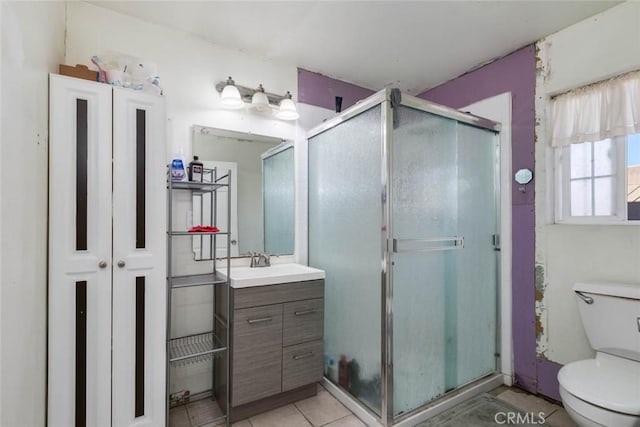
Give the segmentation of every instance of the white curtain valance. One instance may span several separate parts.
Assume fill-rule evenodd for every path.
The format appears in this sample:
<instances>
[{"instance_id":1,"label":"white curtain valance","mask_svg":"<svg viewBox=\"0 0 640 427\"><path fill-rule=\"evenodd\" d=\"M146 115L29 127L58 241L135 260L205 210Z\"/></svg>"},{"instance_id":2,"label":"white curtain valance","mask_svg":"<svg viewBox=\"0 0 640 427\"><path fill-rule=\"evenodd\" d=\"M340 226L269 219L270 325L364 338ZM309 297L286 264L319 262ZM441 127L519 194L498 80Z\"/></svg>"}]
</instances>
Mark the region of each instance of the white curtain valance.
<instances>
[{"instance_id":1,"label":"white curtain valance","mask_svg":"<svg viewBox=\"0 0 640 427\"><path fill-rule=\"evenodd\" d=\"M555 147L588 141L597 141L612 137L640 133L640 70L605 81L584 87L558 96L552 100L551 111L552 136L551 145Z\"/></svg>"}]
</instances>

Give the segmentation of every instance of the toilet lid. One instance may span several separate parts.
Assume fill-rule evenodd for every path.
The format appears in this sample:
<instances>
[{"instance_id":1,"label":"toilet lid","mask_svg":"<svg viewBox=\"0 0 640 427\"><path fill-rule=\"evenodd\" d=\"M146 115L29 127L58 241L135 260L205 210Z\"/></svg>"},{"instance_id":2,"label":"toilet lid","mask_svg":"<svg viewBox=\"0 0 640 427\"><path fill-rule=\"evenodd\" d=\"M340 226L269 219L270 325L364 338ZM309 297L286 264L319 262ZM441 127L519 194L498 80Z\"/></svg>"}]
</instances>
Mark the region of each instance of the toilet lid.
<instances>
[{"instance_id":1,"label":"toilet lid","mask_svg":"<svg viewBox=\"0 0 640 427\"><path fill-rule=\"evenodd\" d=\"M597 359L590 359L569 363L562 368L558 375L559 382L568 392L582 400L600 407L625 414L640 416L640 363L629 360L607 355L598 354Z\"/></svg>"}]
</instances>

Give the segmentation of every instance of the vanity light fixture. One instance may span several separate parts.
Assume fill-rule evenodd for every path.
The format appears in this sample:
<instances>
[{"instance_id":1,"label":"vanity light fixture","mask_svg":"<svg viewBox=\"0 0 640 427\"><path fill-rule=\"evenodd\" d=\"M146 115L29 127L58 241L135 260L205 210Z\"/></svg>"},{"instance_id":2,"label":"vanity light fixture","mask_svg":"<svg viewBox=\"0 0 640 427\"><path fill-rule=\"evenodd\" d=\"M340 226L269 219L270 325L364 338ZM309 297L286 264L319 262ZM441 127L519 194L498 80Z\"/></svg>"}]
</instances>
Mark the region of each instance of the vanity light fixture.
<instances>
[{"instance_id":1,"label":"vanity light fixture","mask_svg":"<svg viewBox=\"0 0 640 427\"><path fill-rule=\"evenodd\" d=\"M280 107L276 115L279 119L286 120L297 120L299 117L296 106L289 91L288 90L284 97L280 103Z\"/></svg>"},{"instance_id":2,"label":"vanity light fixture","mask_svg":"<svg viewBox=\"0 0 640 427\"><path fill-rule=\"evenodd\" d=\"M235 83L230 76L225 83L223 88L221 92L221 102L224 108L231 109L241 109L244 105L240 93L238 89L235 85Z\"/></svg>"},{"instance_id":3,"label":"vanity light fixture","mask_svg":"<svg viewBox=\"0 0 640 427\"><path fill-rule=\"evenodd\" d=\"M241 109L245 104L249 104L249 109L255 112L264 114L270 111L274 112L276 117L283 120L295 120L299 118L296 106L289 91L283 96L266 92L262 84L255 89L237 85L230 76L226 81L222 81L216 84L216 89L221 95L221 103L224 108L231 109Z\"/></svg>"}]
</instances>

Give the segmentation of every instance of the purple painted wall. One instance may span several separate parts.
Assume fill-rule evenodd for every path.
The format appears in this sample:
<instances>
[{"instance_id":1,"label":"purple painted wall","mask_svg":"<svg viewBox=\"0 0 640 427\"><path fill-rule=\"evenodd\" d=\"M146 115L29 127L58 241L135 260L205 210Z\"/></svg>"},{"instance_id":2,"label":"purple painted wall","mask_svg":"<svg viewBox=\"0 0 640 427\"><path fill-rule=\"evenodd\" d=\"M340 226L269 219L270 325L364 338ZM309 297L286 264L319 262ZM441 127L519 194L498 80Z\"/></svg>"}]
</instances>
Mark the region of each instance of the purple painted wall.
<instances>
[{"instance_id":1,"label":"purple painted wall","mask_svg":"<svg viewBox=\"0 0 640 427\"><path fill-rule=\"evenodd\" d=\"M535 48L533 44L500 59L418 95L418 97L458 109L483 99L507 92L512 92L512 166L514 171L525 167L533 170L534 162L534 146L535 106L534 102L536 73L535 64ZM516 184L512 188L512 195L513 205L534 205L534 191L520 192Z\"/></svg>"},{"instance_id":2,"label":"purple painted wall","mask_svg":"<svg viewBox=\"0 0 640 427\"><path fill-rule=\"evenodd\" d=\"M342 110L344 110L357 102L375 93L375 91L325 76L321 74L298 68L298 102L300 102L325 108L335 111L335 96L343 97L342 104Z\"/></svg>"},{"instance_id":3,"label":"purple painted wall","mask_svg":"<svg viewBox=\"0 0 640 427\"><path fill-rule=\"evenodd\" d=\"M538 357L537 362L537 392L561 402L561 397L559 393L559 384L557 378L558 372L563 366L547 359Z\"/></svg>"},{"instance_id":4,"label":"purple painted wall","mask_svg":"<svg viewBox=\"0 0 640 427\"><path fill-rule=\"evenodd\" d=\"M521 168L534 169L535 119L535 90L536 68L535 45L530 45L509 55L418 95L419 97L455 108L460 108L486 98L510 91L512 95L512 172ZM519 192L517 184L512 186L512 222L513 252L512 265L513 307L512 311L515 382L518 386L534 393L541 392L552 397L556 395L547 394L553 385L540 388L538 371L539 363L536 356L535 305L535 248L534 181L528 192ZM543 380L547 382L547 374Z\"/></svg>"}]
</instances>

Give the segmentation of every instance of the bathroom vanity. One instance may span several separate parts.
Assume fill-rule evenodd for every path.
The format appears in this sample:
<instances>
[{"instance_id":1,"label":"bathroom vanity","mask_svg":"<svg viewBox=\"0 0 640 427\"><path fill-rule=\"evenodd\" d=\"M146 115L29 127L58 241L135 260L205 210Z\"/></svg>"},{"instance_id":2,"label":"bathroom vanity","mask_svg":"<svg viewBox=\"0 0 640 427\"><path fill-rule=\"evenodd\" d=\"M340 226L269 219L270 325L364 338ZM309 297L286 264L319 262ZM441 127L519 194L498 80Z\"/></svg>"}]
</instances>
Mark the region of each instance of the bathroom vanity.
<instances>
[{"instance_id":1,"label":"bathroom vanity","mask_svg":"<svg viewBox=\"0 0 640 427\"><path fill-rule=\"evenodd\" d=\"M230 350L230 408L229 412L231 423L277 407L315 395L317 391L317 384L323 377L324 271L297 264L276 264L265 268L236 267L231 269L229 294ZM216 295L216 301L225 301L224 295ZM221 381L218 390L225 390ZM219 307L221 312L225 312L227 307Z\"/></svg>"}]
</instances>

